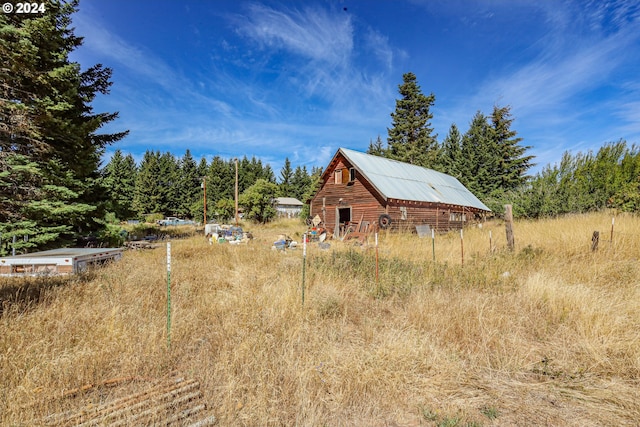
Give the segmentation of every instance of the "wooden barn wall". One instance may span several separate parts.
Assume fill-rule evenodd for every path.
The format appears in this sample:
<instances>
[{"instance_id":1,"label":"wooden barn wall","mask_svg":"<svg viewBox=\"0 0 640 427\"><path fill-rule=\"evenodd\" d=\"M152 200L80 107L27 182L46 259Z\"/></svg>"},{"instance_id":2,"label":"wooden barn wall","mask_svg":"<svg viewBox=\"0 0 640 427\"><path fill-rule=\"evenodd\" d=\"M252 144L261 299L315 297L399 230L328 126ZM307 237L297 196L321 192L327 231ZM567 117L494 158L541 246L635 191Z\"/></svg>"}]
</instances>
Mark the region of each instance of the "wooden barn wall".
<instances>
[{"instance_id":1,"label":"wooden barn wall","mask_svg":"<svg viewBox=\"0 0 640 427\"><path fill-rule=\"evenodd\" d=\"M370 223L376 223L380 215L385 213L384 200L380 199L375 196L376 192L371 187L369 183L365 181L356 172L356 179L351 184L344 183L336 184L334 180L334 170L349 169L352 167L345 159L340 159L330 174L327 175L328 178L319 191L311 201L311 208L310 213L313 218L316 214L325 221L325 226L333 231L336 224L336 212L337 208L351 208L351 221L359 221L361 219ZM323 216L323 198L325 209Z\"/></svg>"},{"instance_id":2,"label":"wooden barn wall","mask_svg":"<svg viewBox=\"0 0 640 427\"><path fill-rule=\"evenodd\" d=\"M474 214L465 209L466 221L461 221L463 210L459 208L444 207L437 205L419 207L401 204L393 204L388 207L389 214L392 219L392 229L412 228L416 225L428 225L432 228L438 231L444 231L460 229L469 222L473 218ZM460 220L451 220L451 213L459 213ZM406 220L402 219L403 214L400 207L406 208Z\"/></svg>"},{"instance_id":3,"label":"wooden barn wall","mask_svg":"<svg viewBox=\"0 0 640 427\"><path fill-rule=\"evenodd\" d=\"M336 185L334 176L336 170L347 169L352 167L341 155L335 163L331 171L327 171L326 180L311 202L310 213L312 217L318 216L323 219L327 228L333 232L336 224L336 208L351 207L351 221L367 221L372 224L377 223L381 214L388 214L392 219L392 229L400 230L402 229L413 230L415 225L426 224L438 231L445 231L459 229L471 221L476 214L469 209L456 206L435 204L424 202L420 203L392 200L386 201L380 197L375 189L356 172L356 180L352 184L341 183ZM461 221L461 215L452 220L450 213L466 213L466 221ZM401 207L406 210L406 219L402 220L403 214ZM323 198L325 208L323 213Z\"/></svg>"}]
</instances>

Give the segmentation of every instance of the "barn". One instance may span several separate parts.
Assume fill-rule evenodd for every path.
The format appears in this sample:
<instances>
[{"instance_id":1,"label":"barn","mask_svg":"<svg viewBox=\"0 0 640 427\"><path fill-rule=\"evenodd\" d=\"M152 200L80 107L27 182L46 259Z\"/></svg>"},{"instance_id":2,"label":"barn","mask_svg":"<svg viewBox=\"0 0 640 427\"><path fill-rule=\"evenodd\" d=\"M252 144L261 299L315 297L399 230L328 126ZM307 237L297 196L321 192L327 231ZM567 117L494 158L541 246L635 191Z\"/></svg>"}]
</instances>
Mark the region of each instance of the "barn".
<instances>
[{"instance_id":1,"label":"barn","mask_svg":"<svg viewBox=\"0 0 640 427\"><path fill-rule=\"evenodd\" d=\"M346 226L353 223L366 225L377 224L382 228L403 229L412 229L416 225L426 225L438 231L460 229L475 218L482 218L491 210L486 206L454 177L429 169L340 147L323 173L320 188L310 201L310 217L318 217L324 222L324 226L339 236L343 234Z\"/></svg>"}]
</instances>

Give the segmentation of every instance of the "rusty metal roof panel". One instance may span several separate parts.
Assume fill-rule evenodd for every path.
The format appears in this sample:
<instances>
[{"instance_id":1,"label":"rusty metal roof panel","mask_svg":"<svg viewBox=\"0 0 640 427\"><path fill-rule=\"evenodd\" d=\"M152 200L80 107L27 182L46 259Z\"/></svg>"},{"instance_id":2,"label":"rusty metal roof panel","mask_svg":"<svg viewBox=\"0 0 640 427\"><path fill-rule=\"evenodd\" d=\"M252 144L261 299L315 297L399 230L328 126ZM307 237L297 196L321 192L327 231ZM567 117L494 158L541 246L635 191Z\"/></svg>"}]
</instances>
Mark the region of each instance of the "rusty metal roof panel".
<instances>
[{"instance_id":1,"label":"rusty metal roof panel","mask_svg":"<svg viewBox=\"0 0 640 427\"><path fill-rule=\"evenodd\" d=\"M344 148L339 149L345 157L380 193L384 198L391 199L439 203L471 207L487 211L491 210L454 177L437 171L413 165Z\"/></svg>"}]
</instances>

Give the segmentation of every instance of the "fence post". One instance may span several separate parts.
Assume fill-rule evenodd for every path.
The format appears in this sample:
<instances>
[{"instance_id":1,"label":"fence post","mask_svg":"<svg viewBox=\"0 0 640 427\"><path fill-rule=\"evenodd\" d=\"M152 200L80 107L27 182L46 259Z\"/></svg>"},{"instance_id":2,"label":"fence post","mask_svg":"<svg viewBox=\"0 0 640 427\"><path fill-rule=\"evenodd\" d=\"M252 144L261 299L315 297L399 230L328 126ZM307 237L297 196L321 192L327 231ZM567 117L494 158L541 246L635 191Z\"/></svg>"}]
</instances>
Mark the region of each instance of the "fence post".
<instances>
[{"instance_id":1,"label":"fence post","mask_svg":"<svg viewBox=\"0 0 640 427\"><path fill-rule=\"evenodd\" d=\"M171 346L171 277L171 243L167 242L167 289L167 346L169 350Z\"/></svg>"},{"instance_id":2,"label":"fence post","mask_svg":"<svg viewBox=\"0 0 640 427\"><path fill-rule=\"evenodd\" d=\"M611 248L613 244L614 226L615 217L612 217L611 228L610 242L610 246Z\"/></svg>"},{"instance_id":3,"label":"fence post","mask_svg":"<svg viewBox=\"0 0 640 427\"><path fill-rule=\"evenodd\" d=\"M378 296L382 295L381 294L381 287L379 279L379 260L378 239L378 234L379 233L375 232L375 264L376 262L375 268L375 272L376 284Z\"/></svg>"},{"instance_id":4,"label":"fence post","mask_svg":"<svg viewBox=\"0 0 640 427\"><path fill-rule=\"evenodd\" d=\"M512 251L514 250L515 242L513 231L513 224L512 205L505 205L505 222L506 232L507 244L508 248Z\"/></svg>"},{"instance_id":5,"label":"fence post","mask_svg":"<svg viewBox=\"0 0 640 427\"><path fill-rule=\"evenodd\" d=\"M599 231L594 231L592 237L591 251L594 252L598 250L599 236Z\"/></svg>"},{"instance_id":6,"label":"fence post","mask_svg":"<svg viewBox=\"0 0 640 427\"><path fill-rule=\"evenodd\" d=\"M433 262L435 263L436 260L435 255L435 232L433 228L431 229L432 239L432 252Z\"/></svg>"},{"instance_id":7,"label":"fence post","mask_svg":"<svg viewBox=\"0 0 640 427\"><path fill-rule=\"evenodd\" d=\"M302 300L302 304L304 307L305 295L305 278L306 256L306 247L307 233L303 233L303 249L302 270L302 282L301 286Z\"/></svg>"},{"instance_id":8,"label":"fence post","mask_svg":"<svg viewBox=\"0 0 640 427\"><path fill-rule=\"evenodd\" d=\"M463 229L460 230L461 246L461 264L463 267L464 263L464 252L463 235Z\"/></svg>"}]
</instances>

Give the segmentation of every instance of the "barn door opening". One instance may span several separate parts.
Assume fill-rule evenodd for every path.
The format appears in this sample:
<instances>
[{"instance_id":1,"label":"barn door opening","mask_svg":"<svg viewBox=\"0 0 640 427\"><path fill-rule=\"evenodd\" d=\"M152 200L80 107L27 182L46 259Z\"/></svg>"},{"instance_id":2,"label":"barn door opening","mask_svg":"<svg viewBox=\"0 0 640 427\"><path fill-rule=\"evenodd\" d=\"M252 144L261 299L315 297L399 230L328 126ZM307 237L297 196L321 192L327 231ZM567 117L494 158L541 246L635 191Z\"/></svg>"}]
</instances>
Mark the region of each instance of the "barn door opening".
<instances>
[{"instance_id":1,"label":"barn door opening","mask_svg":"<svg viewBox=\"0 0 640 427\"><path fill-rule=\"evenodd\" d=\"M343 235L345 227L351 220L351 207L345 208L337 208L337 225L338 235L341 236Z\"/></svg>"}]
</instances>

